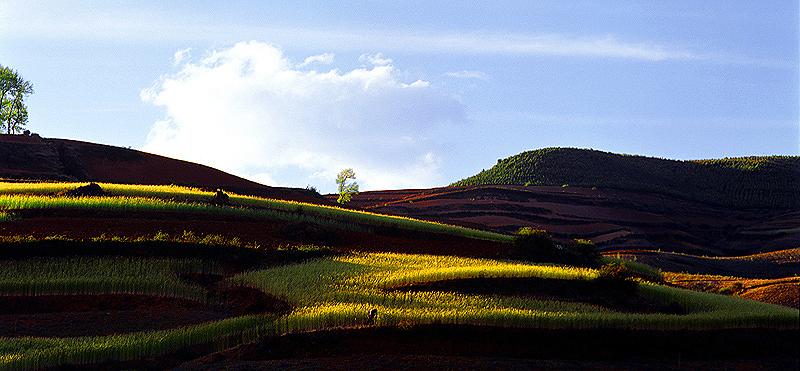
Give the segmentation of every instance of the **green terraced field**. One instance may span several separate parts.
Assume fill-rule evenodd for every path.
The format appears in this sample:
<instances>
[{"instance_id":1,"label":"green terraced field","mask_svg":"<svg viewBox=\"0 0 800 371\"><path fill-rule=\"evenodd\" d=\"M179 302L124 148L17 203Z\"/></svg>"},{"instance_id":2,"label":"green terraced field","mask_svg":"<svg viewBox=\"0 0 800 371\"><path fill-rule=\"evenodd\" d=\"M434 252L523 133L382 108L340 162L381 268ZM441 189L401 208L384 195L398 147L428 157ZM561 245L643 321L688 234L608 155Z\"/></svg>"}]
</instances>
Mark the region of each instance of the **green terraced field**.
<instances>
[{"instance_id":1,"label":"green terraced field","mask_svg":"<svg viewBox=\"0 0 800 371\"><path fill-rule=\"evenodd\" d=\"M658 331L742 329L797 330L799 310L722 295L697 292L650 283L625 281L632 291L609 291L609 295L623 295L655 305L656 310L642 311L583 300L568 292L541 295L536 291L513 293L489 292L473 293L424 285L477 281L491 284L506 279L537 280L540 284L589 283L599 282L596 269L509 260L467 258L454 256L373 252L342 252L323 255L295 255L291 261L259 259L276 251L237 239L186 231L181 237L158 233L153 238L103 235L84 242L54 235L41 240L30 236L3 236L0 257L0 297L24 299L41 296L137 294L208 302L210 290L249 290L287 303L292 308L284 312L261 312L164 330L147 330L101 336L61 337L0 337L0 369L36 369L69 365L96 365L156 358L198 346L212 351L280 335L310 331L386 326L399 327L433 324L528 329L606 329ZM235 222L243 217L259 220L299 220L341 226L394 226L401 230L509 242L510 236L433 222L316 205L231 194L229 205L213 204L214 194L197 189L168 186L141 186L102 184L104 196L70 197L55 194L81 185L76 183L0 183L0 223L25 223L26 211L42 213L67 210L110 212L123 223L126 213L165 213L177 220L201 214ZM189 246L204 254L193 258ZM285 251L316 250L303 246ZM91 246L103 247L95 255ZM634 265L643 272L648 266ZM171 250L180 248L182 256Z\"/></svg>"}]
</instances>

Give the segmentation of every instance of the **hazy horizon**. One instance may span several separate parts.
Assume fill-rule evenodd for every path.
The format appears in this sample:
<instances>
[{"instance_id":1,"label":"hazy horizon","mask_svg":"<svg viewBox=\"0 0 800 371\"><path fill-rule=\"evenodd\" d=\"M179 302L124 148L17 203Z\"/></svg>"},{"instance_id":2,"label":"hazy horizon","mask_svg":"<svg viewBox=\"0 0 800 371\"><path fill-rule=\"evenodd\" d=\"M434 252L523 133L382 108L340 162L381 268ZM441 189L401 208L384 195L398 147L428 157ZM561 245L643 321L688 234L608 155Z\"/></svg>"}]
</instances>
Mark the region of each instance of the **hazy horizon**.
<instances>
[{"instance_id":1,"label":"hazy horizon","mask_svg":"<svg viewBox=\"0 0 800 371\"><path fill-rule=\"evenodd\" d=\"M13 68L34 85L35 92L28 100L31 130L47 137L69 138L133 148L208 165L269 185L303 187L310 184L325 192L332 191L336 172L345 166L354 168L363 189L419 188L445 185L492 166L496 160L530 149L561 146L678 159L800 154L799 27L797 0L760 3L724 1L697 2L484 2L464 4L355 2L343 7L327 3L289 4L252 2L162 4L158 2L5 2L0 5L0 64Z\"/></svg>"}]
</instances>

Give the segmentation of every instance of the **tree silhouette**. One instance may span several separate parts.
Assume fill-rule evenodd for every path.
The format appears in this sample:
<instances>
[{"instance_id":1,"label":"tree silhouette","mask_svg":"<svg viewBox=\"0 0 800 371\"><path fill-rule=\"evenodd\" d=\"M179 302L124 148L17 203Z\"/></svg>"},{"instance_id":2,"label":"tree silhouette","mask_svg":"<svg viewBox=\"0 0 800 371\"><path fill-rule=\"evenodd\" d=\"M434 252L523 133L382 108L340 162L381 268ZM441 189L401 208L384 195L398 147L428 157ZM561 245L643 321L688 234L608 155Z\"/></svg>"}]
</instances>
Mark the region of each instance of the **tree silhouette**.
<instances>
[{"instance_id":1,"label":"tree silhouette","mask_svg":"<svg viewBox=\"0 0 800 371\"><path fill-rule=\"evenodd\" d=\"M358 193L359 186L355 181L349 182L347 181L356 179L356 175L352 168L348 168L339 172L336 182L338 186L338 190L339 196L337 200L338 204L345 204L350 202L352 195Z\"/></svg>"},{"instance_id":2,"label":"tree silhouette","mask_svg":"<svg viewBox=\"0 0 800 371\"><path fill-rule=\"evenodd\" d=\"M0 131L4 131L8 134L21 132L28 121L28 111L24 101L25 97L33 93L33 87L31 83L23 78L15 71L9 67L0 66Z\"/></svg>"}]
</instances>

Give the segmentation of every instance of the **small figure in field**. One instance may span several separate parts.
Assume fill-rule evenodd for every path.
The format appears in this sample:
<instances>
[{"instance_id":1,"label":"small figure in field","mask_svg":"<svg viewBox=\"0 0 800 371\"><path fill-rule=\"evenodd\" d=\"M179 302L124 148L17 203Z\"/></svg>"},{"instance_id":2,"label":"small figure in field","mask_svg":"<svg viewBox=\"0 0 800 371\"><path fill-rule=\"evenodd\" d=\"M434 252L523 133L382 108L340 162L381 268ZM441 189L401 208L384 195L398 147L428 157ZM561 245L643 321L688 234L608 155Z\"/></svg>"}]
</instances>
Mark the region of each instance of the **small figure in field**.
<instances>
[{"instance_id":1,"label":"small figure in field","mask_svg":"<svg viewBox=\"0 0 800 371\"><path fill-rule=\"evenodd\" d=\"M215 190L215 194L213 202L217 204L224 205L230 204L229 203L229 197L223 190L219 189Z\"/></svg>"},{"instance_id":2,"label":"small figure in field","mask_svg":"<svg viewBox=\"0 0 800 371\"><path fill-rule=\"evenodd\" d=\"M369 325L373 325L375 324L375 320L378 312L377 309L374 308L369 311L367 323Z\"/></svg>"}]
</instances>

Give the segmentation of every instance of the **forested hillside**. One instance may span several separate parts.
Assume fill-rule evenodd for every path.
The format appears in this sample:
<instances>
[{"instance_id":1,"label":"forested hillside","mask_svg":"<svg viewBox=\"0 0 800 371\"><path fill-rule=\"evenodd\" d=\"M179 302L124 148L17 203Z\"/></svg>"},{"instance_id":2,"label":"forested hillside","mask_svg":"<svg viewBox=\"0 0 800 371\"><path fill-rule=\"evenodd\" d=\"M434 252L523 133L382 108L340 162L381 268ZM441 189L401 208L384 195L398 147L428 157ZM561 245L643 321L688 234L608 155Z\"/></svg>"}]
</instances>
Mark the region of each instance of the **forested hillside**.
<instances>
[{"instance_id":1,"label":"forested hillside","mask_svg":"<svg viewBox=\"0 0 800 371\"><path fill-rule=\"evenodd\" d=\"M771 208L790 209L800 207L800 156L786 156L751 157L684 161L611 153L594 150L567 148L546 148L521 153L499 161L496 165L473 176L456 182L453 186L501 184L510 185L559 185L592 187L654 192L731 207L744 208Z\"/></svg>"}]
</instances>

